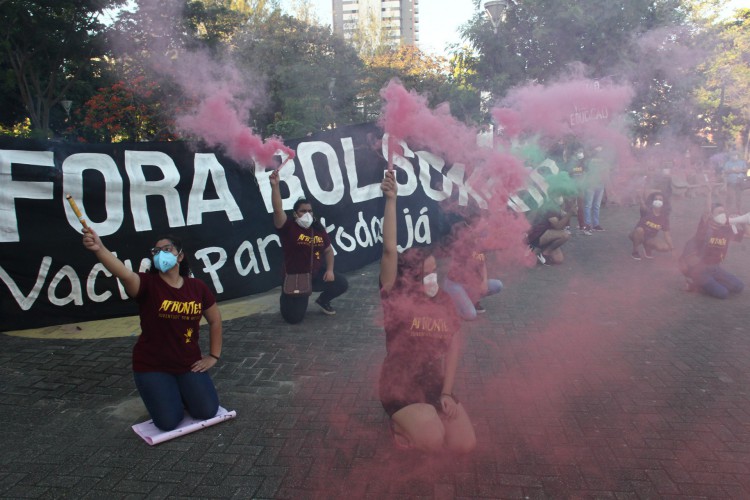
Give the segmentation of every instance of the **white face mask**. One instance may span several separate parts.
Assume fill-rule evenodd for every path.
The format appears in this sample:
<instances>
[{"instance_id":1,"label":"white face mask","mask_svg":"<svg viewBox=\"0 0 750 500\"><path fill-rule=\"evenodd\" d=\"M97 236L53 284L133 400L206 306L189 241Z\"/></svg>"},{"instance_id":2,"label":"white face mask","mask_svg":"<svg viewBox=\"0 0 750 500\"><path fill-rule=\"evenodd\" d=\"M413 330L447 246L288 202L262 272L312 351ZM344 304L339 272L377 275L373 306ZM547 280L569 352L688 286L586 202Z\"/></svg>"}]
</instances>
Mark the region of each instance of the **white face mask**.
<instances>
[{"instance_id":1,"label":"white face mask","mask_svg":"<svg viewBox=\"0 0 750 500\"><path fill-rule=\"evenodd\" d=\"M425 294L429 297L435 297L439 291L438 278L437 273L434 272L424 276L423 281L424 290Z\"/></svg>"},{"instance_id":2,"label":"white face mask","mask_svg":"<svg viewBox=\"0 0 750 500\"><path fill-rule=\"evenodd\" d=\"M663 201L657 199L652 202L652 206L655 208L659 208L663 207Z\"/></svg>"},{"instance_id":3,"label":"white face mask","mask_svg":"<svg viewBox=\"0 0 750 500\"><path fill-rule=\"evenodd\" d=\"M580 152L579 151L576 155L576 158L579 159L579 160L584 158L584 153Z\"/></svg>"},{"instance_id":4,"label":"white face mask","mask_svg":"<svg viewBox=\"0 0 750 500\"><path fill-rule=\"evenodd\" d=\"M308 228L312 225L313 221L313 217L311 213L308 212L303 215L299 217L296 218L296 220L297 224L303 228Z\"/></svg>"},{"instance_id":5,"label":"white face mask","mask_svg":"<svg viewBox=\"0 0 750 500\"><path fill-rule=\"evenodd\" d=\"M726 214L727 213L721 213L713 217L713 220L718 224L723 225L727 223L728 222L728 218Z\"/></svg>"}]
</instances>

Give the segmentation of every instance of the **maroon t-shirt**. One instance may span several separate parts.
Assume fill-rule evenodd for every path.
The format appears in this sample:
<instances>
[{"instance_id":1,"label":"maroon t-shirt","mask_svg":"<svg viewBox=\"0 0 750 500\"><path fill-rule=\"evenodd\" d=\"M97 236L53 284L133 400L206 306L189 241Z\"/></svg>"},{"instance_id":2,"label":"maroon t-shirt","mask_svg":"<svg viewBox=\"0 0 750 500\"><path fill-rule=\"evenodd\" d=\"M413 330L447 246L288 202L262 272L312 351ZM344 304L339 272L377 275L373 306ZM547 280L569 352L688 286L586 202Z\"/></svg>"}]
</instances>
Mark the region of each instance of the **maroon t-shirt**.
<instances>
[{"instance_id":1,"label":"maroon t-shirt","mask_svg":"<svg viewBox=\"0 0 750 500\"><path fill-rule=\"evenodd\" d=\"M381 288L381 302L383 308L387 355L381 368L379 383L379 395L384 407L390 414L407 405L420 402L438 404L443 382L443 372L442 361L448 350L454 335L459 332L461 322L448 294L441 290L434 298L427 297L423 292L421 283L413 287L403 287L398 281L388 293Z\"/></svg>"},{"instance_id":2,"label":"maroon t-shirt","mask_svg":"<svg viewBox=\"0 0 750 500\"><path fill-rule=\"evenodd\" d=\"M311 272L315 275L322 267L324 250L330 246L330 238L326 232L312 227L305 229L300 226L292 217L288 217L284 225L276 231L279 235L284 256L284 269L287 274L293 274ZM311 245L315 245L312 251L312 269L310 268L311 256Z\"/></svg>"},{"instance_id":3,"label":"maroon t-shirt","mask_svg":"<svg viewBox=\"0 0 750 500\"><path fill-rule=\"evenodd\" d=\"M140 273L140 288L135 298L140 310L141 334L133 350L133 371L138 372L151 372L184 373L190 371L191 365L202 358L199 344L199 324L204 311L216 303L215 297L206 284L199 279L184 277L184 284L179 288L174 288L167 284L158 274Z\"/></svg>"},{"instance_id":4,"label":"maroon t-shirt","mask_svg":"<svg viewBox=\"0 0 750 500\"><path fill-rule=\"evenodd\" d=\"M702 258L702 262L707 265L717 265L724 261L727 254L730 241L742 241L744 232L739 230L736 234L730 225L724 225L718 228L713 228L706 223L705 235L703 239Z\"/></svg>"},{"instance_id":5,"label":"maroon t-shirt","mask_svg":"<svg viewBox=\"0 0 750 500\"><path fill-rule=\"evenodd\" d=\"M657 215L651 209L642 210L640 219L636 226L644 228L644 234L646 239L650 239L657 235L659 231L670 231L669 216L666 212L662 211Z\"/></svg>"}]
</instances>

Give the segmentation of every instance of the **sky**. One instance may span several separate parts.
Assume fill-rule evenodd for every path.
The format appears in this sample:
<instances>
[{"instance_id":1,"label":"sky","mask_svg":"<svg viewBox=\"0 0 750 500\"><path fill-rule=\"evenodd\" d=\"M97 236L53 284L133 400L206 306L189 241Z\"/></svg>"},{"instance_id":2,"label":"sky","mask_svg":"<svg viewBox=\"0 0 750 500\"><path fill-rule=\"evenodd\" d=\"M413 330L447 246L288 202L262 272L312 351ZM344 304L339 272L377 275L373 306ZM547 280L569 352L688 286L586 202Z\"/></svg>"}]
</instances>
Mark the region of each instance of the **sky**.
<instances>
[{"instance_id":1,"label":"sky","mask_svg":"<svg viewBox=\"0 0 750 500\"><path fill-rule=\"evenodd\" d=\"M419 4L420 50L438 55L448 55L445 49L447 43L460 43L460 37L457 31L460 25L470 20L474 13L473 0L421 0ZM332 9L332 0L311 0L317 11L318 18L323 25L331 25ZM724 7L727 12L732 12L736 9L743 7L750 7L750 0L727 0ZM281 0L282 7L288 9L292 4L292 0Z\"/></svg>"},{"instance_id":2,"label":"sky","mask_svg":"<svg viewBox=\"0 0 750 500\"><path fill-rule=\"evenodd\" d=\"M470 20L474 13L473 0L420 0L419 8L420 49L438 55L447 55L444 49L447 43L457 43L461 41L457 30L459 26ZM331 25L332 0L311 0L316 9L318 18L323 25ZM282 8L288 8L292 5L292 0L282 0Z\"/></svg>"}]
</instances>

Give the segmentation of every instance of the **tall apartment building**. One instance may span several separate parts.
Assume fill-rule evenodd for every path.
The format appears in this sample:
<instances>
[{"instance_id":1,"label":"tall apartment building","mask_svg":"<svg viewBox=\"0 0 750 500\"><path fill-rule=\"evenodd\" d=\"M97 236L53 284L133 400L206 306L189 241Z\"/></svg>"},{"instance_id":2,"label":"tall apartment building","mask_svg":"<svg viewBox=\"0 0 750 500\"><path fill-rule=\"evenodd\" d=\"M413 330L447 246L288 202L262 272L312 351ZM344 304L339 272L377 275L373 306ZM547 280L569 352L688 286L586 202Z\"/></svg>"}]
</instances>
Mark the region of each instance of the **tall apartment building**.
<instances>
[{"instance_id":1,"label":"tall apartment building","mask_svg":"<svg viewBox=\"0 0 750 500\"><path fill-rule=\"evenodd\" d=\"M418 45L419 39L418 8L419 0L332 0L332 17L334 33L342 35L347 39L351 39L353 34L363 22L368 25L372 22L381 30L387 43L395 45Z\"/></svg>"}]
</instances>

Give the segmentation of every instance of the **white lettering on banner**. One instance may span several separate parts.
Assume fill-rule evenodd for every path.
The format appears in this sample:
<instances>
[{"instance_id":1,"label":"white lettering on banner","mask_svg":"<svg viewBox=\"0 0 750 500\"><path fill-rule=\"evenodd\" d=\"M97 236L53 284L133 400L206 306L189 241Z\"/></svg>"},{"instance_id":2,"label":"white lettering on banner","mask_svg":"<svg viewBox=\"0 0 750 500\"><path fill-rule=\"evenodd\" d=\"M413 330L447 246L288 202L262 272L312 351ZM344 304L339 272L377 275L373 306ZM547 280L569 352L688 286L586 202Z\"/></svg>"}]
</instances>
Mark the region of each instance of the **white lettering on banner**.
<instances>
[{"instance_id":1,"label":"white lettering on banner","mask_svg":"<svg viewBox=\"0 0 750 500\"><path fill-rule=\"evenodd\" d=\"M547 194L548 186L545 176L539 172L543 170L548 170L552 176L559 173L559 167L552 159L546 159L530 172L529 177L534 185L530 185L524 190L519 191L515 194L510 196L507 204L510 208L519 213L524 213L532 210L520 197L526 191L537 204L537 206L541 206Z\"/></svg>"},{"instance_id":2,"label":"white lettering on banner","mask_svg":"<svg viewBox=\"0 0 750 500\"><path fill-rule=\"evenodd\" d=\"M176 187L180 179L180 174L172 159L167 154L157 151L135 151L125 150L125 167L130 183L130 200L135 232L150 231L152 227L148 211L147 196L158 196L163 197L170 228L186 226L180 202L180 197ZM154 166L160 169L164 177L162 180L147 181L143 169L145 165Z\"/></svg>"},{"instance_id":3,"label":"white lettering on banner","mask_svg":"<svg viewBox=\"0 0 750 500\"><path fill-rule=\"evenodd\" d=\"M327 231L334 236L335 242L339 249L346 252L354 252L359 248L369 248L382 241L382 218L373 216L368 224L363 212L359 211L351 234L342 226L331 225L326 227ZM249 241L242 242L234 253L234 263L237 274L244 277L252 272L257 275L272 271L268 257L269 246L274 250L280 249L279 235L272 234L256 239L256 250ZM81 280L71 266L65 264L52 279L47 289L47 295L50 303L57 306L63 306L72 302L76 305L82 305L84 296ZM0 265L0 277L5 283L21 309L26 311L32 308L43 289L52 264L52 257L46 256L42 260L34 287L28 295L24 295L9 274ZM85 276L85 285L86 297L97 304L113 300L114 296L109 290L102 293L96 292L97 284L107 280L116 279L121 301L129 299L119 279L113 277L100 263L95 263ZM216 293L222 293L224 289L218 272L226 266L228 251L221 247L206 247L195 252L195 257L203 263L203 271L210 277ZM406 228L407 241L404 247L399 246L400 252L410 247L415 243L431 244L431 235L428 208L422 207L415 222L408 208L403 209ZM67 279L70 284L70 293L66 296L59 296L57 290L62 281ZM151 258L142 258L137 272L147 272L151 265ZM127 268L132 270L132 262L126 258L123 262ZM325 219L321 217L321 223L325 224ZM249 259L245 264L245 254Z\"/></svg>"},{"instance_id":4,"label":"white lettering on banner","mask_svg":"<svg viewBox=\"0 0 750 500\"><path fill-rule=\"evenodd\" d=\"M579 125L596 120L606 120L609 116L609 110L605 107L594 107L582 110L575 106L574 107L574 112L570 114L570 125L573 126Z\"/></svg>"},{"instance_id":5,"label":"white lettering on banner","mask_svg":"<svg viewBox=\"0 0 750 500\"><path fill-rule=\"evenodd\" d=\"M398 154L393 154L392 162L394 166L402 169L407 174L407 179L405 184L399 184L398 189L398 197L408 197L415 192L418 184L418 180L411 162L407 158L414 158L414 154L402 140L397 143L403 150L403 156ZM388 134L384 134L382 141L382 153L384 158L388 158L389 153L388 148Z\"/></svg>"},{"instance_id":6,"label":"white lettering on banner","mask_svg":"<svg viewBox=\"0 0 750 500\"><path fill-rule=\"evenodd\" d=\"M446 162L440 157L426 151L418 151L416 154L418 158L419 168L419 175L423 190L427 196L436 201L442 201L450 197L453 189L453 182L447 177L442 175L442 170ZM433 168L442 176L442 190L436 190L431 187L431 168Z\"/></svg>"},{"instance_id":7,"label":"white lettering on banner","mask_svg":"<svg viewBox=\"0 0 750 500\"><path fill-rule=\"evenodd\" d=\"M373 246L376 235L372 234L369 229L366 221L364 220L363 213L360 211L358 214L358 218L353 231L358 245L364 248Z\"/></svg>"},{"instance_id":8,"label":"white lettering on banner","mask_svg":"<svg viewBox=\"0 0 750 500\"><path fill-rule=\"evenodd\" d=\"M48 151L40 151L0 150L0 184L4 188L0 190L0 242L20 242L20 236L18 226L18 220L15 208L15 200L20 198L29 199L49 200L54 198L54 189L53 182L13 181L12 176L12 167L13 163L49 168L54 168L53 153ZM47 177L47 171L39 177Z\"/></svg>"},{"instance_id":9,"label":"white lettering on banner","mask_svg":"<svg viewBox=\"0 0 750 500\"><path fill-rule=\"evenodd\" d=\"M342 200L345 190L342 174L342 170L335 151L329 144L321 141L311 141L298 144L297 152L297 159L300 163L306 182L307 188L311 195L321 203L325 205L334 205L338 203ZM330 191L324 190L320 185L317 172L311 157L316 154L322 154L326 157L328 170L333 184Z\"/></svg>"},{"instance_id":10,"label":"white lettering on banner","mask_svg":"<svg viewBox=\"0 0 750 500\"><path fill-rule=\"evenodd\" d=\"M354 151L353 140L350 137L341 139L342 148L344 155L344 163L350 187L350 196L353 203L358 203L367 201L381 197L380 182L373 183L359 188L358 172L357 172Z\"/></svg>"},{"instance_id":11,"label":"white lettering on banner","mask_svg":"<svg viewBox=\"0 0 750 500\"><path fill-rule=\"evenodd\" d=\"M247 276L252 271L257 275L261 272L255 252L252 243L248 241L243 241L235 253L234 258L235 267L241 276ZM280 249L280 240L278 235L273 234L263 238L258 238L256 242L263 266L263 271L266 272L270 271L270 266L267 255L266 248L270 242L276 242ZM247 265L242 265L242 259L243 253L248 253L249 257L249 261Z\"/></svg>"},{"instance_id":12,"label":"white lettering on banner","mask_svg":"<svg viewBox=\"0 0 750 500\"><path fill-rule=\"evenodd\" d=\"M415 223L414 225L408 208L403 209L407 232L407 244L403 247L399 245L397 247L398 251L402 252L411 247L412 247L415 242L429 244L431 243L431 235L428 211L427 207L423 207L420 211L420 215L417 219L416 225Z\"/></svg>"},{"instance_id":13,"label":"white lettering on banner","mask_svg":"<svg viewBox=\"0 0 750 500\"><path fill-rule=\"evenodd\" d=\"M469 195L476 201L480 208L487 208L489 205L486 200L469 185L465 179L466 173L466 166L462 163L454 163L451 167L445 174L446 177L458 187L458 204L464 207L469 204ZM476 175L478 178L478 172Z\"/></svg>"},{"instance_id":14,"label":"white lettering on banner","mask_svg":"<svg viewBox=\"0 0 750 500\"><path fill-rule=\"evenodd\" d=\"M74 269L68 265L64 265L56 274L53 278L48 288L48 299L51 304L58 306L63 306L71 302L79 306L83 304L81 283ZM70 283L71 289L67 297L59 297L56 294L56 290L61 281L67 278Z\"/></svg>"},{"instance_id":15,"label":"white lettering on banner","mask_svg":"<svg viewBox=\"0 0 750 500\"><path fill-rule=\"evenodd\" d=\"M226 213L229 221L238 221L244 219L227 183L225 169L218 161L214 154L196 154L194 164L194 175L193 182L189 197L187 225L200 225L202 221L202 214L208 212L218 212L222 211ZM203 198L209 176L212 179L218 198L209 200Z\"/></svg>"},{"instance_id":16,"label":"white lettering on banner","mask_svg":"<svg viewBox=\"0 0 750 500\"><path fill-rule=\"evenodd\" d=\"M99 274L103 274L107 277L111 277L112 275L100 262L99 264L94 265L91 270L86 281L86 291L87 295L93 302L100 303L105 301L111 297L112 294L109 290L102 294L98 294L95 289L95 283Z\"/></svg>"},{"instance_id":17,"label":"white lettering on banner","mask_svg":"<svg viewBox=\"0 0 750 500\"><path fill-rule=\"evenodd\" d=\"M42 260L35 284L29 294L25 296L20 289L11 276L0 265L0 277L6 285L22 311L27 311L32 307L39 295L50 269L52 261L52 257L46 255Z\"/></svg>"},{"instance_id":18,"label":"white lettering on banner","mask_svg":"<svg viewBox=\"0 0 750 500\"><path fill-rule=\"evenodd\" d=\"M281 243L279 238L277 234L271 234L262 239L257 239L258 245L258 249L260 253L263 266L265 271L270 271L270 265L269 263L266 249L270 243L275 242L280 249L281 247Z\"/></svg>"},{"instance_id":19,"label":"white lettering on banner","mask_svg":"<svg viewBox=\"0 0 750 500\"><path fill-rule=\"evenodd\" d=\"M279 183L284 182L287 186L289 190L289 197L282 199L282 206L284 210L291 210L297 199L305 196L300 179L294 174L295 168L295 164L293 160L287 161L288 156L282 153L282 167L278 170L279 176ZM270 181L269 180L272 170L267 171L256 163L255 175L259 189L265 204L266 210L269 214L273 212Z\"/></svg>"},{"instance_id":20,"label":"white lettering on banner","mask_svg":"<svg viewBox=\"0 0 750 500\"><path fill-rule=\"evenodd\" d=\"M204 266L202 270L204 272L210 276L215 289L218 294L222 293L224 289L222 284L218 276L217 271L223 267L227 259L227 253L222 247L208 247L195 252L195 256L203 262ZM218 258L215 262L211 262L209 254L218 254Z\"/></svg>"},{"instance_id":21,"label":"white lettering on banner","mask_svg":"<svg viewBox=\"0 0 750 500\"><path fill-rule=\"evenodd\" d=\"M78 153L70 156L65 159L62 166L63 180L63 192L70 195L75 199L84 219L101 237L113 234L120 229L124 221L123 198L123 180L115 162L109 155L98 153ZM84 197L83 174L87 170L95 170L102 174L104 182L105 210L107 215L105 220L101 222L96 222L90 219L85 210ZM78 230L80 227L80 221L68 203L64 203L66 217L70 226Z\"/></svg>"}]
</instances>

